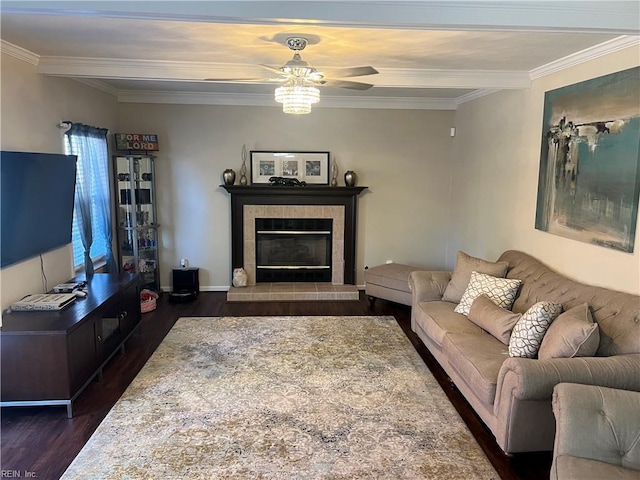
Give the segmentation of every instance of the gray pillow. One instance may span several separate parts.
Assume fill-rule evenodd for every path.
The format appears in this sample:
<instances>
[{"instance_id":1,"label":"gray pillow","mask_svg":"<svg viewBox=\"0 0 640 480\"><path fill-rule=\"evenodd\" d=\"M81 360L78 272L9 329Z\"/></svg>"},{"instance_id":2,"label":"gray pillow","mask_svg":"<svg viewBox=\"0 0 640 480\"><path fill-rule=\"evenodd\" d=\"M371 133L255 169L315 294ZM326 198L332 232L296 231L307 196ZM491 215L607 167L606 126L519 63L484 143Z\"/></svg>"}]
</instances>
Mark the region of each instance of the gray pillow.
<instances>
[{"instance_id":1,"label":"gray pillow","mask_svg":"<svg viewBox=\"0 0 640 480\"><path fill-rule=\"evenodd\" d=\"M471 321L506 345L508 345L513 327L521 317L521 314L507 310L499 306L485 294L482 294L473 301L468 317Z\"/></svg>"},{"instance_id":2,"label":"gray pillow","mask_svg":"<svg viewBox=\"0 0 640 480\"><path fill-rule=\"evenodd\" d=\"M538 355L538 359L561 358L569 358L585 356L594 356L598 348L600 339L598 324L594 322L588 304L584 303L573 308L559 315L549 327L542 341Z\"/></svg>"},{"instance_id":3,"label":"gray pillow","mask_svg":"<svg viewBox=\"0 0 640 480\"><path fill-rule=\"evenodd\" d=\"M443 295L442 300L448 302L459 303L469 283L473 271L501 278L506 276L508 266L508 262L489 262L469 255L461 251L458 251L456 265L452 274L452 278L448 284Z\"/></svg>"}]
</instances>

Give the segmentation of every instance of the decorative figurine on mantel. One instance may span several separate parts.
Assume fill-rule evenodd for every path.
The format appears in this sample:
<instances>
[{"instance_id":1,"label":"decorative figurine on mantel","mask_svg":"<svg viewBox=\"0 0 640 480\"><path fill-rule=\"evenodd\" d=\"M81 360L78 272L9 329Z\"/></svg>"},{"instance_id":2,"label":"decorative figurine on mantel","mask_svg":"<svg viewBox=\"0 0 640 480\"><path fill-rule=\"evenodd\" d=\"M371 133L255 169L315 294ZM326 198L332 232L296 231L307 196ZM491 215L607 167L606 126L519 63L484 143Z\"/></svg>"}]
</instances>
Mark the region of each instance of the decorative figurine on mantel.
<instances>
[{"instance_id":1,"label":"decorative figurine on mantel","mask_svg":"<svg viewBox=\"0 0 640 480\"><path fill-rule=\"evenodd\" d=\"M271 176L269 180L271 186L297 186L302 187L306 186L306 181L301 181L295 178L288 178L276 176Z\"/></svg>"},{"instance_id":2,"label":"decorative figurine on mantel","mask_svg":"<svg viewBox=\"0 0 640 480\"><path fill-rule=\"evenodd\" d=\"M247 152L246 146L247 145L243 144L242 149L242 165L240 171L241 176L239 181L240 185L244 186L248 183L246 174L247 172L246 168Z\"/></svg>"},{"instance_id":3,"label":"decorative figurine on mantel","mask_svg":"<svg viewBox=\"0 0 640 480\"><path fill-rule=\"evenodd\" d=\"M332 187L336 187L338 185L337 178L338 173L338 169L335 157L334 155L331 170L331 179L330 184Z\"/></svg>"}]
</instances>

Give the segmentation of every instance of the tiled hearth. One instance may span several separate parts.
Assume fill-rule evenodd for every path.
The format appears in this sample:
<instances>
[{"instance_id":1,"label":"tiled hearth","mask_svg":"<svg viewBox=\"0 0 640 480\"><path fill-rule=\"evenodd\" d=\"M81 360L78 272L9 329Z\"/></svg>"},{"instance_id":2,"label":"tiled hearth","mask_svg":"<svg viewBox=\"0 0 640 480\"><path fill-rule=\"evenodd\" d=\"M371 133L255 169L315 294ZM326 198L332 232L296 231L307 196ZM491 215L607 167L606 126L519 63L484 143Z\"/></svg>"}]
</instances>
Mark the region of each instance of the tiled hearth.
<instances>
[{"instance_id":1,"label":"tiled hearth","mask_svg":"<svg viewBox=\"0 0 640 480\"><path fill-rule=\"evenodd\" d=\"M329 283L311 283L263 283L239 288L231 287L227 295L227 301L231 302L238 301L306 301L329 300L359 300L359 293L356 285L333 285Z\"/></svg>"}]
</instances>

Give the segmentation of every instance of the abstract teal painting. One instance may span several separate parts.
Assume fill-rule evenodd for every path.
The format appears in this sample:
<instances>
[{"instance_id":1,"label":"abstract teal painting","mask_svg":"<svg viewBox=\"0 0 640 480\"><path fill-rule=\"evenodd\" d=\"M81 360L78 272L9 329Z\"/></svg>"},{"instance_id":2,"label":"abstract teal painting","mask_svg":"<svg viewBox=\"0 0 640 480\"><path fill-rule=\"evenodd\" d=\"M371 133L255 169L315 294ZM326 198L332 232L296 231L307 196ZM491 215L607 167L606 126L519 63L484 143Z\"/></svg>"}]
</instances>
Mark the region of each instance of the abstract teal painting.
<instances>
[{"instance_id":1,"label":"abstract teal painting","mask_svg":"<svg viewBox=\"0 0 640 480\"><path fill-rule=\"evenodd\" d=\"M640 188L640 66L546 92L544 104L542 145L540 164L535 229L629 253L633 252L635 238Z\"/></svg>"}]
</instances>

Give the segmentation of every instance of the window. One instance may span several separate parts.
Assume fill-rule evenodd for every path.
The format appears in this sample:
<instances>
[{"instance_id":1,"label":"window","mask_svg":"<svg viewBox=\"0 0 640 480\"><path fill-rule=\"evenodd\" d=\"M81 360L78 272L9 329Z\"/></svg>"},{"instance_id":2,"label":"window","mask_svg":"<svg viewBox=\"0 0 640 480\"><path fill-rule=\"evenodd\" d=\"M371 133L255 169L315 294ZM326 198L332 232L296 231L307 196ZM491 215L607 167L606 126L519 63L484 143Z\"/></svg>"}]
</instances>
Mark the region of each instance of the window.
<instances>
[{"instance_id":1,"label":"window","mask_svg":"<svg viewBox=\"0 0 640 480\"><path fill-rule=\"evenodd\" d=\"M112 235L111 230L110 191L109 186L107 136L107 130L74 123L66 133L64 145L66 154L77 155L76 192L73 219L72 238L74 267L78 270L86 269L88 274L93 272L93 264L105 262L109 266L114 262L111 250ZM85 253L88 248L91 261L87 265Z\"/></svg>"}]
</instances>

